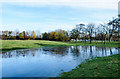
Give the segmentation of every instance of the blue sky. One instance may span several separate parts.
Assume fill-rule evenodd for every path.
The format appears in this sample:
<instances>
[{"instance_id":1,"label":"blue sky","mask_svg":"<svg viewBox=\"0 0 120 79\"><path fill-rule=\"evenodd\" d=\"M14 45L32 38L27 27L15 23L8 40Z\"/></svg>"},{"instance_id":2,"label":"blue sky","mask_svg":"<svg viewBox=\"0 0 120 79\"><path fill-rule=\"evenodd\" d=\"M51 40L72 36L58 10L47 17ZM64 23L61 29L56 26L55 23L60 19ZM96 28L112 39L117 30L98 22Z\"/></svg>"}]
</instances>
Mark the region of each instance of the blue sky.
<instances>
[{"instance_id":1,"label":"blue sky","mask_svg":"<svg viewBox=\"0 0 120 79\"><path fill-rule=\"evenodd\" d=\"M117 16L118 12L117 5L117 0L116 3L112 3L112 0L111 1L107 7L107 5L104 1L102 5L100 2L95 2L95 0L93 0L93 2L88 1L90 0L85 0L89 2L81 2L75 3L70 0L70 3L69 1L63 2L56 2L52 0L54 2L43 2L43 3L38 1L38 2L18 2L2 2L2 27L0 27L0 30L17 30L21 31L25 30L27 31L31 30L43 32L49 32L54 30L57 29L71 30L76 24L83 23L95 23L96 25L103 22L107 22L113 17ZM97 6L98 3L101 4ZM112 7L115 5L117 7Z\"/></svg>"}]
</instances>

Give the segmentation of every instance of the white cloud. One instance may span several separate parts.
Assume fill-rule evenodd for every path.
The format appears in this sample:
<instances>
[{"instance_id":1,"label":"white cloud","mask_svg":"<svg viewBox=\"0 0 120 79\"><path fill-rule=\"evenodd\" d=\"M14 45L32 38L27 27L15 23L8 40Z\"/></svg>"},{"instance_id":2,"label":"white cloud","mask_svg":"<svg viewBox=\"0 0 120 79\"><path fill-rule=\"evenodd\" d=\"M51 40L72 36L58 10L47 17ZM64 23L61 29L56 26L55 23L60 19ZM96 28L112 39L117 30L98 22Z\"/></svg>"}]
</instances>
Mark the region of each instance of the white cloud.
<instances>
[{"instance_id":1,"label":"white cloud","mask_svg":"<svg viewBox=\"0 0 120 79\"><path fill-rule=\"evenodd\" d=\"M73 24L67 24L61 23L63 24L59 23L48 25L47 25L40 23L25 23L23 24L4 24L0 25L3 27L0 27L0 31L4 31L7 30L15 31L16 29L20 31L27 31L32 30L30 31L34 30L34 31L38 30L42 33L45 32L49 32L53 31L57 29L70 30L74 28L76 26ZM9 26L9 27L8 28L8 26Z\"/></svg>"},{"instance_id":2,"label":"white cloud","mask_svg":"<svg viewBox=\"0 0 120 79\"><path fill-rule=\"evenodd\" d=\"M118 7L118 1L120 0L4 0L0 1L1 2L7 2L14 5L28 6L33 7L48 6L52 6L50 5L55 6L63 6L76 7L80 7L93 8L108 9L117 9Z\"/></svg>"},{"instance_id":3,"label":"white cloud","mask_svg":"<svg viewBox=\"0 0 120 79\"><path fill-rule=\"evenodd\" d=\"M51 6L66 6L76 8L82 8L80 7L89 8L104 9L111 9L115 10L113 9L117 10L118 6L118 0L2 0L2 1L0 0L0 2L4 3L4 2L11 5L17 5L21 6L34 7ZM23 30L37 28L37 29L41 29L41 31L43 32L47 30L47 31L51 30L51 31L55 29L71 29L76 26L75 25L75 24L65 24L61 23L63 24L59 23L59 24L53 22L53 23L51 22L50 24L49 22L45 24L49 24L48 25L33 23L32 24L28 23L27 22L24 26L22 25L14 25L16 24L12 25L6 25L2 27L0 27L0 29L4 30L9 29L7 30L11 30L14 29L12 28L17 29L15 28ZM95 23L98 24L103 22L102 19L104 20L104 19L106 20L112 17L113 16L115 15L110 13L108 14L109 13L104 14L100 13L96 13L91 15L90 14L88 15L92 17L89 18L94 18L96 20ZM13 12L17 15L19 15L27 17L40 17L36 15L31 15L30 13L28 14L24 12L15 12L17 13ZM74 17L70 19L74 21L75 20L76 20L76 24L80 24L81 23L86 23L84 24L88 23L86 22L87 23L83 22L80 21L80 23L78 21L77 23L77 18ZM53 17L52 19L49 19L48 17L48 21L52 21L50 20L54 21ZM12 13L12 11L8 11L7 9L8 12L6 13ZM97 21L96 19L100 19L102 21ZM29 28L26 26L30 26ZM100 15L102 16L97 16ZM43 27L40 26L42 25ZM40 28L44 28L42 29ZM30 25L27 25L28 24ZM19 28L20 27L22 28Z\"/></svg>"}]
</instances>

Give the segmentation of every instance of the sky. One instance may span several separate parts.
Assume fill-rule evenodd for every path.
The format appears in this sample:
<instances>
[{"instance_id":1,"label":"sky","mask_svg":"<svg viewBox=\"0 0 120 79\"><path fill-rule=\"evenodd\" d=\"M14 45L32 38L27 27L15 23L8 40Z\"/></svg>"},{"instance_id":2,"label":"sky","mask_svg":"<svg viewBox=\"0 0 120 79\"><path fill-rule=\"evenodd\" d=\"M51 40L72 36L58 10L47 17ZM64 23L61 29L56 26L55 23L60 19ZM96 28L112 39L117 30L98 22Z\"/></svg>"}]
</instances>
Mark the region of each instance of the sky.
<instances>
[{"instance_id":1,"label":"sky","mask_svg":"<svg viewBox=\"0 0 120 79\"><path fill-rule=\"evenodd\" d=\"M24 31L22 30L29 31L40 31L41 33L45 32L49 32L57 29L70 30L76 26L76 24L85 23L94 23L97 25L100 23L105 23L110 21L113 17L117 17L118 13L118 1L120 0L3 0L1 1L0 2L0 17L3 19L0 19L0 30L9 30L16 31L14 30Z\"/></svg>"}]
</instances>

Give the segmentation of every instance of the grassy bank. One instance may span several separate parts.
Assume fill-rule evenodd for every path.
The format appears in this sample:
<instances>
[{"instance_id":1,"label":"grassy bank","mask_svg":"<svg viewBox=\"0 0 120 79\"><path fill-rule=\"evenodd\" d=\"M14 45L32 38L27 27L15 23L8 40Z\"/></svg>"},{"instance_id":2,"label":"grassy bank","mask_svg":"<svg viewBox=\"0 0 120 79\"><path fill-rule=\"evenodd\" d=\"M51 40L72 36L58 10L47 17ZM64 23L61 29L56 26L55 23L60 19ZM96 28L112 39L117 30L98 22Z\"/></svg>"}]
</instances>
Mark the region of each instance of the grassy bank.
<instances>
[{"instance_id":1,"label":"grassy bank","mask_svg":"<svg viewBox=\"0 0 120 79\"><path fill-rule=\"evenodd\" d=\"M107 57L104 57L96 58L92 60L89 60L85 63L80 64L77 68L69 72L64 72L63 75L62 73L60 77L119 77L119 58L117 57L120 57L120 54L111 56Z\"/></svg>"},{"instance_id":2,"label":"grassy bank","mask_svg":"<svg viewBox=\"0 0 120 79\"><path fill-rule=\"evenodd\" d=\"M39 40L2 40L2 48L1 46L2 52L10 51L8 50L22 49L31 48L35 48L47 46L57 46L66 45L66 43L62 42L49 41Z\"/></svg>"},{"instance_id":3,"label":"grassy bank","mask_svg":"<svg viewBox=\"0 0 120 79\"><path fill-rule=\"evenodd\" d=\"M76 42L78 43L74 42L59 42L53 41L39 40L0 40L2 41L1 44L2 42L2 47L0 49L2 49L2 52L5 52L10 50L19 49L34 48L42 47L47 46L67 46L78 45L82 45L82 46L86 45L91 46L89 45L94 46L92 45L96 46L109 47L119 47L120 48L118 44L120 43L116 42L110 42L112 43L106 42L106 44L105 46L103 42L99 42L95 43L97 42L92 42L92 44L88 44L90 43L88 41L86 44L83 42Z\"/></svg>"}]
</instances>

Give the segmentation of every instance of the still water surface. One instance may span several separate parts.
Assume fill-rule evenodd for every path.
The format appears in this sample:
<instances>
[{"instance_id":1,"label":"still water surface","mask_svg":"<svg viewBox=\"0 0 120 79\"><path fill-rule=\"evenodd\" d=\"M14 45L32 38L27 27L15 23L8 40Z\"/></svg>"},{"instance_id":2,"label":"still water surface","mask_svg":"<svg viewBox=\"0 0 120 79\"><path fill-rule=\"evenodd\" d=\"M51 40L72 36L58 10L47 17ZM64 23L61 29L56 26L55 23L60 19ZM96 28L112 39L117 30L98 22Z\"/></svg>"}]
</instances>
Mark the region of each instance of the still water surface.
<instances>
[{"instance_id":1,"label":"still water surface","mask_svg":"<svg viewBox=\"0 0 120 79\"><path fill-rule=\"evenodd\" d=\"M86 61L86 59L97 57L109 56L112 55L120 53L117 51L120 50L120 49L116 48L110 48L91 46L68 46L64 47L64 46L62 47L46 47L34 49L27 49L19 50L15 50L8 52L2 54L2 76L5 77L55 77L62 73L62 72L66 72L71 70L75 68L81 63Z\"/></svg>"}]
</instances>

